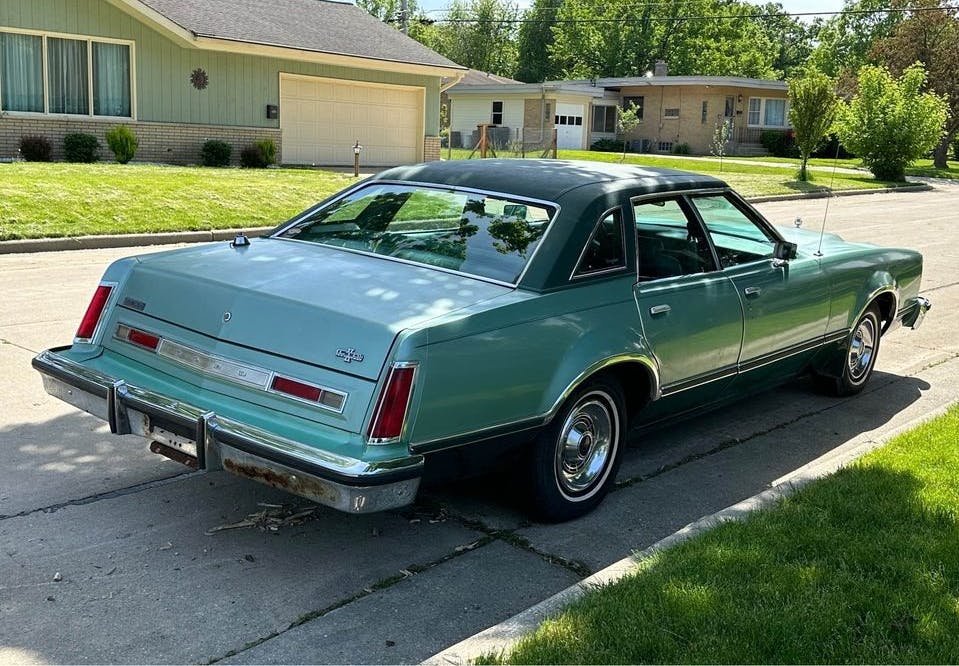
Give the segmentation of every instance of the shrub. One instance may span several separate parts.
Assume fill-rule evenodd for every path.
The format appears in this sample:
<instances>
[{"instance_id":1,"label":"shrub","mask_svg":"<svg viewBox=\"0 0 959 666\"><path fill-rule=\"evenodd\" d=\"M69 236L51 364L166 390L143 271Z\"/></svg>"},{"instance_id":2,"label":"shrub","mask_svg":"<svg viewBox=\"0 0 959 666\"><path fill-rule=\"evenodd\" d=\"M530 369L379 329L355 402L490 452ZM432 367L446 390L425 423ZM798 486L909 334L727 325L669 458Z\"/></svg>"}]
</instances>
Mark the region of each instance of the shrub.
<instances>
[{"instance_id":1,"label":"shrub","mask_svg":"<svg viewBox=\"0 0 959 666\"><path fill-rule=\"evenodd\" d=\"M838 108L839 100L835 92L835 80L814 68L806 71L803 76L789 79L788 86L790 103L789 118L794 130L796 148L800 155L801 162L799 179L803 181L808 179L807 163L812 154L822 143L832 127Z\"/></svg>"},{"instance_id":2,"label":"shrub","mask_svg":"<svg viewBox=\"0 0 959 666\"><path fill-rule=\"evenodd\" d=\"M35 162L48 162L52 161L52 146L49 140L41 136L25 136L21 138L19 146L20 154L24 160Z\"/></svg>"},{"instance_id":3,"label":"shrub","mask_svg":"<svg viewBox=\"0 0 959 666\"><path fill-rule=\"evenodd\" d=\"M63 141L65 159L67 162L82 163L92 163L99 160L99 149L100 145L98 140L94 135L80 132L66 134Z\"/></svg>"},{"instance_id":4,"label":"shrub","mask_svg":"<svg viewBox=\"0 0 959 666\"><path fill-rule=\"evenodd\" d=\"M121 125L109 130L106 134L107 145L113 153L117 162L121 164L126 164L134 157L138 148L138 140L134 132L126 126Z\"/></svg>"},{"instance_id":5,"label":"shrub","mask_svg":"<svg viewBox=\"0 0 959 666\"><path fill-rule=\"evenodd\" d=\"M229 165L232 152L232 147L226 142L219 140L207 140L203 145L201 149L201 161L204 166L213 167L223 167Z\"/></svg>"},{"instance_id":6,"label":"shrub","mask_svg":"<svg viewBox=\"0 0 959 666\"><path fill-rule=\"evenodd\" d=\"M606 138L598 140L591 145L591 150L601 152L620 152L624 150L625 142L621 140L605 139Z\"/></svg>"},{"instance_id":7,"label":"shrub","mask_svg":"<svg viewBox=\"0 0 959 666\"><path fill-rule=\"evenodd\" d=\"M763 130L760 135L760 142L766 150L774 156L779 157L799 157L799 150L795 143L794 137L790 132L779 130Z\"/></svg>"},{"instance_id":8,"label":"shrub","mask_svg":"<svg viewBox=\"0 0 959 666\"><path fill-rule=\"evenodd\" d=\"M878 180L904 181L905 168L938 144L944 132L943 128L949 112L946 98L924 91L927 73L918 63L906 69L900 79L895 80L886 68L866 65L859 72L857 93L851 102L841 108L837 129L838 136L844 145L857 154Z\"/></svg>"},{"instance_id":9,"label":"shrub","mask_svg":"<svg viewBox=\"0 0 959 666\"><path fill-rule=\"evenodd\" d=\"M262 150L257 144L243 148L240 154L240 165L244 168L264 168L268 165Z\"/></svg>"},{"instance_id":10,"label":"shrub","mask_svg":"<svg viewBox=\"0 0 959 666\"><path fill-rule=\"evenodd\" d=\"M678 155L690 155L691 152L689 144L684 142L685 143L677 143L673 145L671 153Z\"/></svg>"},{"instance_id":11,"label":"shrub","mask_svg":"<svg viewBox=\"0 0 959 666\"><path fill-rule=\"evenodd\" d=\"M262 153L267 166L273 165L277 162L276 157L277 149L275 141L272 139L263 139L255 143Z\"/></svg>"}]
</instances>

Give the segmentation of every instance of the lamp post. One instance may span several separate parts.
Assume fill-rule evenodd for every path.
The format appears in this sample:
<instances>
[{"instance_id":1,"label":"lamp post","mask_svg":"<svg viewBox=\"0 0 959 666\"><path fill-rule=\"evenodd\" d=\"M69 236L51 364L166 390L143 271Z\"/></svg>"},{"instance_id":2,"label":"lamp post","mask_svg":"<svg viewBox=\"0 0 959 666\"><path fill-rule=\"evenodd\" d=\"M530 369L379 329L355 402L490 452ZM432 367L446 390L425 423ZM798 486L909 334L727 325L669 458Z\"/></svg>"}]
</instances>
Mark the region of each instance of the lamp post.
<instances>
[{"instance_id":1,"label":"lamp post","mask_svg":"<svg viewBox=\"0 0 959 666\"><path fill-rule=\"evenodd\" d=\"M354 159L354 177L359 177L359 158L362 148L357 139L353 147Z\"/></svg>"}]
</instances>

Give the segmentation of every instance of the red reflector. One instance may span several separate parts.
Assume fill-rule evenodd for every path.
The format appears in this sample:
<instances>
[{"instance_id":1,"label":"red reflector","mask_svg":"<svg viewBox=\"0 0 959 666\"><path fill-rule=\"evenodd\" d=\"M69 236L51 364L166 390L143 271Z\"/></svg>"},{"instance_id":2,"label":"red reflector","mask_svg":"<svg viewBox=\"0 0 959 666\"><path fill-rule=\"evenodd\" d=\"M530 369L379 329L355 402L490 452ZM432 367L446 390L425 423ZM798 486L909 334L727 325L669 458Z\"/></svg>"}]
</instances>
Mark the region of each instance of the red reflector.
<instances>
[{"instance_id":1,"label":"red reflector","mask_svg":"<svg viewBox=\"0 0 959 666\"><path fill-rule=\"evenodd\" d=\"M92 338L102 315L103 311L112 291L113 287L108 285L101 284L97 288L85 313L76 334L76 338L88 340Z\"/></svg>"},{"instance_id":2,"label":"red reflector","mask_svg":"<svg viewBox=\"0 0 959 666\"><path fill-rule=\"evenodd\" d=\"M398 367L394 366L391 370L385 386L380 395L368 433L368 441L396 439L401 436L408 408L415 371L415 366L406 366Z\"/></svg>"},{"instance_id":3,"label":"red reflector","mask_svg":"<svg viewBox=\"0 0 959 666\"><path fill-rule=\"evenodd\" d=\"M320 388L316 387L283 377L279 376L275 376L270 387L276 391L306 400L314 402L319 402L322 391Z\"/></svg>"},{"instance_id":4,"label":"red reflector","mask_svg":"<svg viewBox=\"0 0 959 666\"><path fill-rule=\"evenodd\" d=\"M129 329L127 336L127 341L152 350L156 350L160 341L160 337L135 329Z\"/></svg>"}]
</instances>

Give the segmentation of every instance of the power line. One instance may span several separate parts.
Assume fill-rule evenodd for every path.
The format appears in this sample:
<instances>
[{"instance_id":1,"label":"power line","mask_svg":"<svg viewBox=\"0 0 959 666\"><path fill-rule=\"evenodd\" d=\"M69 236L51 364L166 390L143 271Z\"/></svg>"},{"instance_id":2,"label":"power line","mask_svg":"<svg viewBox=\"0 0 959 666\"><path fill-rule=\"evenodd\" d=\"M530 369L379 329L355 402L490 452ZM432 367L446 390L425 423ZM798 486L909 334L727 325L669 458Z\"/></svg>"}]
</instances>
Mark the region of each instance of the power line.
<instances>
[{"instance_id":1,"label":"power line","mask_svg":"<svg viewBox=\"0 0 959 666\"><path fill-rule=\"evenodd\" d=\"M685 16L653 16L642 18L623 17L619 18L600 17L583 19L554 19L530 18L502 19L447 19L438 18L434 21L438 23L505 23L512 24L549 22L559 24L625 23L642 22L666 22L705 21L721 19L755 19L788 17L793 18L824 16L855 15L869 15L887 13L898 13L959 10L959 5L949 6L906 8L891 8L871 10L846 10L827 12L807 12L781 13L759 12L726 14Z\"/></svg>"}]
</instances>

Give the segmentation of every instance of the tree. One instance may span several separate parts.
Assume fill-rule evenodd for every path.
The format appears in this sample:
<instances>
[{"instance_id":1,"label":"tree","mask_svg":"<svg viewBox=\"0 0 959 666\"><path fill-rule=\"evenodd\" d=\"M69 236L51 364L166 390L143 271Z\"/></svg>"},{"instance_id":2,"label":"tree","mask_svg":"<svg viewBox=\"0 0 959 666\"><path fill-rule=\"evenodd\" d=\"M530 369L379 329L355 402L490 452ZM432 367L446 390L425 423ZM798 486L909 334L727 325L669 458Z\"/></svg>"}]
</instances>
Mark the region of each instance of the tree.
<instances>
[{"instance_id":1,"label":"tree","mask_svg":"<svg viewBox=\"0 0 959 666\"><path fill-rule=\"evenodd\" d=\"M458 64L474 69L509 77L516 71L517 53L515 34L516 21L519 14L516 5L506 0L452 0L443 22L436 25L425 44Z\"/></svg>"},{"instance_id":2,"label":"tree","mask_svg":"<svg viewBox=\"0 0 959 666\"><path fill-rule=\"evenodd\" d=\"M534 4L523 14L524 23L520 24L517 39L518 63L514 78L526 82L540 82L560 77L561 73L556 71L549 56L549 49L553 42L553 29L556 24L556 15L563 0L535 0Z\"/></svg>"},{"instance_id":3,"label":"tree","mask_svg":"<svg viewBox=\"0 0 959 666\"><path fill-rule=\"evenodd\" d=\"M889 37L879 40L873 47L871 57L884 64L895 74L899 74L915 62L922 62L927 72L927 85L930 90L949 98L950 116L946 124L946 133L934 150L934 160L936 168L945 169L950 145L959 132L959 16L956 9L944 9L916 12L899 24ZM938 0L926 0L925 4L930 8L941 6Z\"/></svg>"},{"instance_id":4,"label":"tree","mask_svg":"<svg viewBox=\"0 0 959 666\"><path fill-rule=\"evenodd\" d=\"M627 135L640 124L639 108L632 101L625 107L618 110L617 123L617 128L619 133L623 140L623 153L621 161L625 161L626 153L626 147L628 144Z\"/></svg>"},{"instance_id":5,"label":"tree","mask_svg":"<svg viewBox=\"0 0 959 666\"><path fill-rule=\"evenodd\" d=\"M794 130L796 143L801 155L800 180L804 181L808 180L807 167L809 157L821 144L833 125L839 102L835 92L835 82L829 77L813 68L800 77L788 79L790 105L789 118Z\"/></svg>"},{"instance_id":6,"label":"tree","mask_svg":"<svg viewBox=\"0 0 959 666\"><path fill-rule=\"evenodd\" d=\"M722 171L723 165L723 160L729 143L732 136L733 122L731 118L723 118L716 124L710 144L710 153L720 158L720 171Z\"/></svg>"},{"instance_id":7,"label":"tree","mask_svg":"<svg viewBox=\"0 0 959 666\"><path fill-rule=\"evenodd\" d=\"M903 17L902 13L885 11L889 8L901 9L914 5L920 0L845 0L844 13L838 14L825 21L817 21L813 29L816 46L810 58L810 64L830 76L843 78L844 72L857 72L867 61L867 56L874 42L890 34Z\"/></svg>"},{"instance_id":8,"label":"tree","mask_svg":"<svg viewBox=\"0 0 959 666\"><path fill-rule=\"evenodd\" d=\"M878 180L904 180L905 167L938 144L943 134L948 111L946 99L931 93L922 92L926 79L926 73L922 65L916 64L906 69L898 81L883 67L868 65L859 70L857 94L849 104L840 107L837 131L840 141L850 150L859 156Z\"/></svg>"},{"instance_id":9,"label":"tree","mask_svg":"<svg viewBox=\"0 0 959 666\"><path fill-rule=\"evenodd\" d=\"M772 66L780 76L787 77L793 75L794 71L804 67L813 49L812 27L789 15L779 3L770 3L760 6L758 11L765 15L757 19L758 26L767 40L774 47L775 57Z\"/></svg>"}]
</instances>

